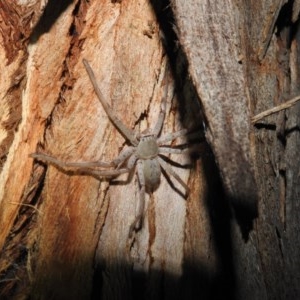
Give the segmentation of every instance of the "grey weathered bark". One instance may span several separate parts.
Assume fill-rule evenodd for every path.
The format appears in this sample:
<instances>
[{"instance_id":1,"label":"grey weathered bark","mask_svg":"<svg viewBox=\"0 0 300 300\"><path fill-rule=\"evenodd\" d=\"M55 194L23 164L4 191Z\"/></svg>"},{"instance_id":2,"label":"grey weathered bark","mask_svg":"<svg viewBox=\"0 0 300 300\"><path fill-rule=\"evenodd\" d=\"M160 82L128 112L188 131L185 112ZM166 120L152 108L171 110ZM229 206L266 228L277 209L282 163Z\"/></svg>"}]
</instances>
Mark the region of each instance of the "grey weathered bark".
<instances>
[{"instance_id":1,"label":"grey weathered bark","mask_svg":"<svg viewBox=\"0 0 300 300\"><path fill-rule=\"evenodd\" d=\"M189 69L194 83L202 102L209 129L208 139L216 156L224 182L226 194L233 206L237 221L231 224L231 238L235 283L234 296L238 299L296 299L300 296L299 277L300 257L298 253L299 245L299 196L299 159L296 155L299 143L299 104L288 110L266 118L252 127L251 120L254 115L283 102L299 93L299 73L298 26L296 22L299 12L298 1L267 1L244 3L240 1L190 1L190 6L175 0L173 4L179 39L187 56L190 65ZM254 227L247 240L247 235L250 229L246 225L250 225L247 218L256 205L255 200L258 206L258 216L254 221ZM244 206L242 214L240 210L240 206Z\"/></svg>"},{"instance_id":2,"label":"grey weathered bark","mask_svg":"<svg viewBox=\"0 0 300 300\"><path fill-rule=\"evenodd\" d=\"M248 3L233 1L173 1L171 6L141 0L135 1L78 0L59 3L55 1L0 2L1 57L0 106L1 115L0 132L2 166L0 184L0 298L65 299L158 299L228 298L233 299L299 298L299 250L298 184L299 161L296 150L299 142L298 106L267 118L254 126L250 119L256 114L298 93L297 27L290 20L295 21L296 9L282 1ZM191 169L175 169L192 189L187 199L163 177L159 189L147 197L144 225L132 239L127 238L129 227L134 218L138 189L135 175L127 182L114 182L63 172L54 167L33 161L28 155L38 149L66 161L111 160L124 148L124 139L111 124L96 97L82 63L82 58L87 59L93 67L102 91L118 115L129 127L138 131L154 124L158 114L163 90L158 79L165 59L170 61L168 109L163 132L206 125L207 138L214 153L224 184L223 192L214 158L208 148L193 165ZM182 165L190 161L189 156L170 156ZM174 40L173 22L179 43ZM205 118L198 111L201 104Z\"/></svg>"}]
</instances>

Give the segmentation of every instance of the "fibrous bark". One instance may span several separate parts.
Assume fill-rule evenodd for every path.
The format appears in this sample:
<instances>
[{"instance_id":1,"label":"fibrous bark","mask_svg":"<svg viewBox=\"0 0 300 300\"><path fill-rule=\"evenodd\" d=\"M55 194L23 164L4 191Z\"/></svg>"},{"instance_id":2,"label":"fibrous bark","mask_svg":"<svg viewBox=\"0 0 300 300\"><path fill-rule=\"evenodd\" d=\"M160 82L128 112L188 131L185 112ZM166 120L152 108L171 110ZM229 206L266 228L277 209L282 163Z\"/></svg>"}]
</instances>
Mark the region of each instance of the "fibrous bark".
<instances>
[{"instance_id":1,"label":"fibrous bark","mask_svg":"<svg viewBox=\"0 0 300 300\"><path fill-rule=\"evenodd\" d=\"M19 299L197 299L201 298L258 299L299 299L299 241L298 186L299 160L297 154L299 139L298 105L268 117L258 124L251 124L253 116L296 95L299 82L297 41L299 32L290 20L297 18L297 1L285 5L285 1L244 2L240 1L173 1L171 5L143 0L133 1L60 1L0 2L1 59L0 106L1 175L0 180L0 298ZM162 64L169 62L167 115L162 133L172 132L184 128L204 128L212 150L204 143L198 160L189 155L169 157L188 168L174 168L192 190L185 200L178 185L163 176L159 188L152 194L147 194L143 227L130 239L127 233L135 217L136 204L139 195L136 175L127 180L122 176L112 181L66 172L53 166L34 161L28 155L39 150L66 161L113 160L126 145L126 141L110 122L98 100L82 63L83 58L88 60L94 71L102 92L121 120L129 127L139 132L155 124L159 112L163 90L161 79Z\"/></svg>"},{"instance_id":2,"label":"fibrous bark","mask_svg":"<svg viewBox=\"0 0 300 300\"><path fill-rule=\"evenodd\" d=\"M113 183L108 180L68 173L49 165L34 162L28 155L39 150L65 161L113 160L124 147L125 140L110 122L97 99L82 63L83 58L87 59L94 70L102 92L122 121L129 127L139 132L154 125L158 116L163 91L162 82L158 80L163 65L168 58L161 39L162 33L150 2L144 1L124 1L120 2L100 1L76 1L65 4L49 3L24 46L24 66L17 62L15 56L5 60L3 64L10 66L14 63L23 70L24 82L17 99L22 105L19 125L12 138L1 176L1 232L0 241L2 249L1 262L1 273L2 297L19 297L67 299L86 299L100 294L103 298L130 298L136 295L140 285L146 287L140 292L152 298L166 290L165 298L179 297L180 286L173 287L183 273L183 264L185 257L194 256L196 260L210 255L212 270L216 267L215 255L207 254L214 248L209 238L209 223L205 216L207 212L198 208L205 203L206 183L203 173L199 173L202 163L200 159L197 164L187 155L169 157L184 165L193 165L187 168L175 168L179 176L188 183L192 191L188 199L184 198L179 185L169 182L163 175L159 188L151 195L147 194L145 215L143 226L131 240L127 235L135 216L136 203L139 195L137 179L134 175L127 180L123 176ZM184 128L201 127L196 97L179 99L176 94L182 88L186 89L184 76L181 87L175 85L171 70L176 74L176 68L171 66L168 76L168 94L167 113L163 133L171 132ZM201 224L205 236L192 229L194 223ZM8 56L6 48L2 48L2 56ZM164 287L160 289L155 288L158 283ZM185 227L189 236L185 238Z\"/></svg>"}]
</instances>

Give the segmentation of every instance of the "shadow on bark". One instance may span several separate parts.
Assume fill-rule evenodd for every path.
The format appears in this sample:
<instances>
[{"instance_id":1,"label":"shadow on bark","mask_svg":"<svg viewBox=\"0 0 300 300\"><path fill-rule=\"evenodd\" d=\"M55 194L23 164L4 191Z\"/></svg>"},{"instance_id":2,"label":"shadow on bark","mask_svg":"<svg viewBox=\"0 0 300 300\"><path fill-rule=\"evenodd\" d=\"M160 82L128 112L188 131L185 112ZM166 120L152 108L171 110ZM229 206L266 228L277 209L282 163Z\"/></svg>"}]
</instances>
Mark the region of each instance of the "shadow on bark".
<instances>
[{"instance_id":1,"label":"shadow on bark","mask_svg":"<svg viewBox=\"0 0 300 300\"><path fill-rule=\"evenodd\" d=\"M235 270L233 254L233 247L234 239L232 229L232 224L237 223L241 232L244 242L248 242L249 234L253 229L253 222L258 216L257 200L249 198L249 195L240 195L235 199L228 199L223 188L218 167L216 166L212 151L209 151L212 158L203 160L209 190L206 201L207 210L210 216L210 221L213 234L212 238L217 252L217 256L220 262L220 268L218 274L212 274L201 264L196 266L188 261L185 261L183 266L184 272L181 282L182 286L189 287L183 291L189 291L189 295L188 299L193 299L203 295L205 299L234 299L235 289ZM198 103L198 107L195 109L201 110L201 105L194 86L189 78L187 58L179 44L178 38L174 30L176 30L175 20L170 1L158 1L152 0L151 2L155 11L163 33L163 42L168 55L175 80L176 91L178 94L179 104L179 111L183 120L186 107L186 95L183 91L190 90L190 97ZM205 116L200 113L201 117L196 121L200 127L204 130L205 125ZM245 174L245 179L248 179L249 174ZM193 105L192 100L188 105ZM185 84L189 87L184 89Z\"/></svg>"},{"instance_id":2,"label":"shadow on bark","mask_svg":"<svg viewBox=\"0 0 300 300\"><path fill-rule=\"evenodd\" d=\"M132 267L126 263L113 266L95 266L92 287L92 299L157 299L200 299L234 299L235 284L231 229L231 223L233 219L229 201L225 198L218 170L214 163L214 158L212 154L210 159L204 159L204 166L207 176L209 190L206 201L207 209L209 213L212 230L212 238L215 245L220 266L217 273L212 273L205 264L200 262L196 264L186 259L183 264L183 275L179 278L171 274L153 270L147 274L140 272L132 271ZM56 265L55 259L48 263L49 274L44 273L42 278L37 278L37 284L30 296L24 299L36 299L42 296L46 299L85 299L85 294L90 288L81 285L77 279L72 281L72 276L76 277L76 265L68 265L64 263L60 266ZM165 34L164 41L176 83L179 102L179 110L181 114L181 119L185 120L186 105L185 96L182 90L183 85L196 98L196 93L191 81L187 83L188 73L188 65L185 57L176 43L176 36L172 27L172 12L170 8L164 10L160 7L169 7L170 2L166 1L156 3L152 2ZM40 36L48 31L60 15L73 1L67 0L57 4L57 1L49 1L40 22L36 26L32 36L31 43L36 42ZM249 207L237 206L235 214L241 227L244 237L252 229L247 220L252 221L255 215ZM10 290L2 299L16 299L20 296L19 292L24 287L20 284ZM16 264L22 265L25 271L28 253L20 253L21 262L17 260ZM198 127L203 127L202 118L194 121ZM81 263L90 266L90 258L83 259ZM200 110L199 101L194 101L194 105ZM82 273L81 277L83 285L87 282ZM11 277L2 276L3 283ZM75 292L82 290L82 295ZM110 278L115 284L111 285ZM177 49L176 54L172 49Z\"/></svg>"},{"instance_id":3,"label":"shadow on bark","mask_svg":"<svg viewBox=\"0 0 300 300\"><path fill-rule=\"evenodd\" d=\"M30 43L34 44L35 43L36 43L41 36L49 31L53 25L57 20L60 16L68 7L73 1L74 0L70 0L60 1L58 2L54 0L49 0L47 4L43 14L39 21L35 26L32 32ZM75 8L75 9L72 14L76 14L76 6Z\"/></svg>"}]
</instances>

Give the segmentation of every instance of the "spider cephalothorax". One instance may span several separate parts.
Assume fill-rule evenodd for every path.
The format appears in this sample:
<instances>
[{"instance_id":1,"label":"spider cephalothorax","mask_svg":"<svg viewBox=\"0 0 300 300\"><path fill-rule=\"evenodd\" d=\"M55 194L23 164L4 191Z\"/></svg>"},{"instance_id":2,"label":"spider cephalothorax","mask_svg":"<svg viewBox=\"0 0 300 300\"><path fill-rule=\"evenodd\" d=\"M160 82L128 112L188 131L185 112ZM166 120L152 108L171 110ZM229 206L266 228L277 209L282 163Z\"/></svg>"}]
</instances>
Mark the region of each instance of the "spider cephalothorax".
<instances>
[{"instance_id":1,"label":"spider cephalothorax","mask_svg":"<svg viewBox=\"0 0 300 300\"><path fill-rule=\"evenodd\" d=\"M154 127L146 130L142 134L137 134L132 130L122 123L120 119L116 116L106 100L104 98L98 86L92 69L87 61L83 59L83 62L97 95L104 109L110 120L131 145L121 151L117 158L110 162L103 162L99 161L91 162L64 162L46 154L38 153L30 154L33 158L53 164L63 169L71 169L75 172L83 173L97 177L108 177L117 176L124 173L128 173L136 167L137 174L140 188L140 199L138 209L138 214L135 221L131 227L130 233L136 228L140 226L144 210L145 194L146 190L151 192L157 188L160 182L161 168L168 174L174 177L182 186L188 195L189 189L185 182L178 176L164 159L162 159L163 155L172 153L181 154L184 150L163 145L174 140L179 137L188 134L186 129L160 136L166 112L167 84L165 88L158 119Z\"/></svg>"},{"instance_id":2,"label":"spider cephalothorax","mask_svg":"<svg viewBox=\"0 0 300 300\"><path fill-rule=\"evenodd\" d=\"M143 134L140 138L139 143L136 150L137 152L138 158L143 159L150 159L154 158L158 155L159 151L159 148L157 142L157 138L153 135L147 135L143 136Z\"/></svg>"}]
</instances>

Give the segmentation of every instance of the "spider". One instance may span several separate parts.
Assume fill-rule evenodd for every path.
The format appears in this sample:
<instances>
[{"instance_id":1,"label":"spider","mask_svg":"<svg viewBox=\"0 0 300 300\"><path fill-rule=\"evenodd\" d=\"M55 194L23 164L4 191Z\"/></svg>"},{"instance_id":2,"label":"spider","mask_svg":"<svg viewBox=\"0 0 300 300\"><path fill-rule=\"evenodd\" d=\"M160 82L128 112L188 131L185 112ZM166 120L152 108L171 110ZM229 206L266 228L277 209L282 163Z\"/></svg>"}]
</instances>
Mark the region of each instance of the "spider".
<instances>
[{"instance_id":1,"label":"spider","mask_svg":"<svg viewBox=\"0 0 300 300\"><path fill-rule=\"evenodd\" d=\"M163 146L167 143L187 134L189 132L185 129L160 136L166 113L166 108L167 88L165 88L163 96L159 115L155 126L140 133L136 133L125 125L122 122L115 114L103 95L98 85L93 71L87 60L83 59L83 63L85 67L98 98L110 120L119 131L131 145L121 151L117 158L109 162L94 161L90 162L65 162L44 153L34 153L29 156L41 161L52 164L63 170L67 170L71 169L75 172L90 175L97 177L113 177L125 173L130 173L136 168L140 191L139 192L139 201L136 218L130 228L129 236L135 230L140 229L145 205L145 193L154 191L159 186L161 174L161 169L176 179L185 191L185 197L189 194L189 188L187 185L162 158L164 154L181 154L186 149L173 148L169 146ZM114 168L112 169L100 169L98 168Z\"/></svg>"}]
</instances>

